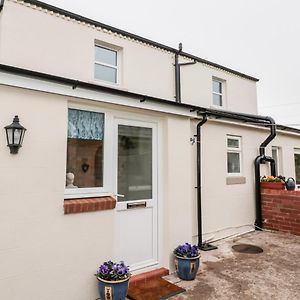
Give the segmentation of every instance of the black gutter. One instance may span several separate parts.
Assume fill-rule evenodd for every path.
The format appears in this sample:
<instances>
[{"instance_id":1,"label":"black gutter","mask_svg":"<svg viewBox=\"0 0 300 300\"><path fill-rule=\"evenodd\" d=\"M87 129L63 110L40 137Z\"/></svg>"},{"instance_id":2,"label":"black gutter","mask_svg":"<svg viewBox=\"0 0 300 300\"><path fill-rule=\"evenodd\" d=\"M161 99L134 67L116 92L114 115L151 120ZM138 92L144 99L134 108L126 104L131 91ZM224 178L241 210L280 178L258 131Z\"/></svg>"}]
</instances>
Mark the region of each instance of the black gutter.
<instances>
[{"instance_id":1,"label":"black gutter","mask_svg":"<svg viewBox=\"0 0 300 300\"><path fill-rule=\"evenodd\" d=\"M0 13L2 11L4 4L4 0L1 0L0 3Z\"/></svg>"},{"instance_id":2,"label":"black gutter","mask_svg":"<svg viewBox=\"0 0 300 300\"><path fill-rule=\"evenodd\" d=\"M190 112L205 113L209 116L213 116L217 118L221 118L225 119L242 121L248 123L252 123L261 126L270 126L270 118L265 116L250 114L240 113L229 111L219 110L202 107L185 103L180 103L166 99L138 93L122 90L115 88L86 82L70 78L53 75L48 73L44 73L32 70L25 69L9 65L0 64L0 71L31 77L39 79L43 79L51 81L57 83L69 85L74 89L78 88L85 88L96 91L103 91L108 93L113 94L130 97L137 99L141 102L150 101L166 105L169 105L186 109L190 111ZM300 134L300 129L291 128L296 132Z\"/></svg>"},{"instance_id":3,"label":"black gutter","mask_svg":"<svg viewBox=\"0 0 300 300\"><path fill-rule=\"evenodd\" d=\"M170 52L175 54L179 51L176 49L154 41L126 31L111 26L82 16L68 11L46 3L40 1L34 0L24 0L24 2L39 6L40 7L69 17L79 21L87 23L91 25L97 26L128 37L139 41L156 47ZM259 79L234 70L218 64L212 62L193 55L186 52L182 52L181 55L196 61L202 63L221 69L228 72L250 80L255 81L259 81Z\"/></svg>"},{"instance_id":4,"label":"black gutter","mask_svg":"<svg viewBox=\"0 0 300 300\"><path fill-rule=\"evenodd\" d=\"M140 100L141 102L150 101L162 104L165 104L178 107L187 109L191 112L195 111L202 112L202 113L207 112L214 115L214 111L219 115L225 118L230 118L230 116L238 115L240 113L229 112L214 110L206 108L185 103L180 103L162 98L155 97L148 95L122 90L111 87L90 83L70 78L58 76L50 74L21 68L4 64L0 64L0 70L10 73L31 77L39 79L43 79L58 83L70 85L74 89L78 88L76 87L90 89L96 91L104 91L113 94L124 96L129 96ZM248 116L249 120L252 120L252 122L256 122L259 117L260 116L248 114L242 114Z\"/></svg>"}]
</instances>

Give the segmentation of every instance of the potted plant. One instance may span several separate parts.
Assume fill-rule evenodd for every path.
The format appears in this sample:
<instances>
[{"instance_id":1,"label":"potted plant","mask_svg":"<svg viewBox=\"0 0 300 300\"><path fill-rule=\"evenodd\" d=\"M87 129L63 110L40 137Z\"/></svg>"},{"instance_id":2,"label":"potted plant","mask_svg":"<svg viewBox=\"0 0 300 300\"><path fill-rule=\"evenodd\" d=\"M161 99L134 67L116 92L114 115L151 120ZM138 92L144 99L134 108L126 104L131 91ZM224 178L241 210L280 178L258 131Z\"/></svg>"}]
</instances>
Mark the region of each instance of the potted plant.
<instances>
[{"instance_id":1,"label":"potted plant","mask_svg":"<svg viewBox=\"0 0 300 300\"><path fill-rule=\"evenodd\" d=\"M177 246L174 251L175 259L175 267L179 278L183 280L191 280L195 279L199 267L200 259L200 254L199 249L196 245L192 245L188 243L185 243L185 244Z\"/></svg>"},{"instance_id":2,"label":"potted plant","mask_svg":"<svg viewBox=\"0 0 300 300\"><path fill-rule=\"evenodd\" d=\"M268 189L278 189L283 190L285 187L285 182L283 177L281 176L263 176L261 179L261 188Z\"/></svg>"},{"instance_id":3,"label":"potted plant","mask_svg":"<svg viewBox=\"0 0 300 300\"><path fill-rule=\"evenodd\" d=\"M103 263L99 268L95 275L98 281L98 288L100 296L100 299L107 300L125 300L127 294L128 288L128 282L130 278L131 274L130 274L128 266L125 265L123 261L117 263L111 262L113 261L109 261Z\"/></svg>"}]
</instances>

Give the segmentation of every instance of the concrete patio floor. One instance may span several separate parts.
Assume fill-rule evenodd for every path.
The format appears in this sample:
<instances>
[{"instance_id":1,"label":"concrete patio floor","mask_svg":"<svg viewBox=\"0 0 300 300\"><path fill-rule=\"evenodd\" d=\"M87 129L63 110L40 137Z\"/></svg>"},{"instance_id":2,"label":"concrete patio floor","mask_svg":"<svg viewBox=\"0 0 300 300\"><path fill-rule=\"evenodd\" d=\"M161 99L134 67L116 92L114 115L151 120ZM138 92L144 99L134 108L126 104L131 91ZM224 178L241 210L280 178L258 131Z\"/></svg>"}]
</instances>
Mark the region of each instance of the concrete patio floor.
<instances>
[{"instance_id":1,"label":"concrete patio floor","mask_svg":"<svg viewBox=\"0 0 300 300\"><path fill-rule=\"evenodd\" d=\"M200 269L194 281L182 281L175 275L170 275L164 278L186 289L185 293L169 298L173 300L208 299L241 299L246 300L250 299L295 300L300 300L300 236L278 233L262 232L256 231L239 237L225 240L214 243L219 249L207 252L202 252ZM252 244L263 248L264 252L259 254L248 254L238 253L232 250L232 246L241 243Z\"/></svg>"}]
</instances>

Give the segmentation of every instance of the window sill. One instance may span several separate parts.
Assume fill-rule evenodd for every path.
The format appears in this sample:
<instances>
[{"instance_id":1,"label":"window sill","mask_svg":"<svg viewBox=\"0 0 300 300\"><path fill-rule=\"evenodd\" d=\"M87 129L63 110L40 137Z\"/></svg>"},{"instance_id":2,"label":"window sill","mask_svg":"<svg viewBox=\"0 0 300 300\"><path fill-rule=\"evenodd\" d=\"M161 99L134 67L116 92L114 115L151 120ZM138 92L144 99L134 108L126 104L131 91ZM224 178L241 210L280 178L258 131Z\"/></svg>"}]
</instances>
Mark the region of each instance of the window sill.
<instances>
[{"instance_id":1,"label":"window sill","mask_svg":"<svg viewBox=\"0 0 300 300\"><path fill-rule=\"evenodd\" d=\"M114 209L116 206L116 201L117 200L112 197L109 196L105 197L84 198L70 199L72 200L65 199L64 202L64 214L80 213L87 212L97 211L108 210Z\"/></svg>"},{"instance_id":2,"label":"window sill","mask_svg":"<svg viewBox=\"0 0 300 300\"><path fill-rule=\"evenodd\" d=\"M228 185L241 184L245 184L246 182L246 177L240 176L234 176L230 177L227 177L226 180L226 184Z\"/></svg>"}]
</instances>

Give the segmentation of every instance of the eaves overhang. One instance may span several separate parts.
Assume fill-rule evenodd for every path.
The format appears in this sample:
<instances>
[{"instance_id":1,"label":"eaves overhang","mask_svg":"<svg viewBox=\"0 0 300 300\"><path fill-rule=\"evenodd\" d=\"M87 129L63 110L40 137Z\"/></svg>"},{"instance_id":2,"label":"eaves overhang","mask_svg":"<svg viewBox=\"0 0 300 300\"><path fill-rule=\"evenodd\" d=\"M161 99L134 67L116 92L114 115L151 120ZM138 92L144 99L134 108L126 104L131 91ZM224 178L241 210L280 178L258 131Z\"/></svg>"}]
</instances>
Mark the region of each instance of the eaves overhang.
<instances>
[{"instance_id":1,"label":"eaves overhang","mask_svg":"<svg viewBox=\"0 0 300 300\"><path fill-rule=\"evenodd\" d=\"M194 117L197 118L205 113L209 117L216 119L220 119L229 120L241 123L246 123L252 125L263 127L269 127L271 117L222 110L207 108L186 103L180 103L166 99L119 89L112 87L105 86L82 81L71 78L63 77L50 74L3 64L0 64L0 71L7 73L19 75L55 83L67 85L72 89L80 88L95 91L104 92L120 96L129 97L136 100L140 103L151 102L161 105L166 105L176 107L186 111L190 113L194 113ZM300 130L295 128L274 124L278 129L295 133L300 135Z\"/></svg>"},{"instance_id":2,"label":"eaves overhang","mask_svg":"<svg viewBox=\"0 0 300 300\"><path fill-rule=\"evenodd\" d=\"M257 82L259 79L229 68L213 62L203 59L199 57L186 52L180 51L179 50L157 42L143 37L120 29L88 18L71 12L57 7L43 2L35 0L23 0L20 2L28 3L35 6L51 11L58 14L66 16L77 21L83 22L92 25L96 27L100 27L109 31L128 37L132 39L158 48L175 54L179 54L184 57L216 68L249 80Z\"/></svg>"}]
</instances>

